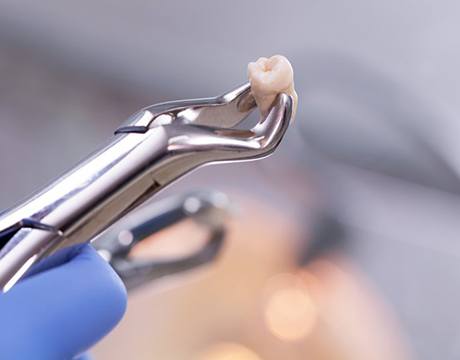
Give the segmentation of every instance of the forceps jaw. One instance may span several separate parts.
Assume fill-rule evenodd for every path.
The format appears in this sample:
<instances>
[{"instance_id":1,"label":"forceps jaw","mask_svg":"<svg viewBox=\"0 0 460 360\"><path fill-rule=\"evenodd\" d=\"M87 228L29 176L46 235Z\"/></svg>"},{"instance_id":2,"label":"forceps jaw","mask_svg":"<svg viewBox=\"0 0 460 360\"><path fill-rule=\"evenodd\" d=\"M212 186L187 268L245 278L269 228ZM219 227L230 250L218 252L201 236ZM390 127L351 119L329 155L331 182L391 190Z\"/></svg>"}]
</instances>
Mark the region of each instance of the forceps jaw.
<instances>
[{"instance_id":1,"label":"forceps jaw","mask_svg":"<svg viewBox=\"0 0 460 360\"><path fill-rule=\"evenodd\" d=\"M251 129L243 130L191 125L174 122L163 127L168 139L166 154L175 154L170 156L163 166L155 171L155 181L160 184L168 184L187 173L203 165L220 162L253 160L269 156L274 151L281 141L290 123L292 112L292 98L285 94L279 94L275 100L271 109L265 117L260 119L258 123Z\"/></svg>"},{"instance_id":2,"label":"forceps jaw","mask_svg":"<svg viewBox=\"0 0 460 360\"><path fill-rule=\"evenodd\" d=\"M234 127L243 121L256 106L254 99L251 94L250 84L246 83L222 95L215 97L174 101L157 104L144 108L130 117L126 123L115 131L118 133L144 133L152 127L166 125L175 122L186 124L190 124L226 128Z\"/></svg>"},{"instance_id":3,"label":"forceps jaw","mask_svg":"<svg viewBox=\"0 0 460 360\"><path fill-rule=\"evenodd\" d=\"M285 94L279 94L275 100L268 114L263 118L251 129L232 129L212 127L194 126L190 126L186 129L175 124L165 129L171 131L170 139L168 147L169 151L189 153L196 154L197 158L202 158L204 162L212 161L235 160L249 160L267 156L273 152L282 139L289 125L292 113L292 98Z\"/></svg>"}]
</instances>

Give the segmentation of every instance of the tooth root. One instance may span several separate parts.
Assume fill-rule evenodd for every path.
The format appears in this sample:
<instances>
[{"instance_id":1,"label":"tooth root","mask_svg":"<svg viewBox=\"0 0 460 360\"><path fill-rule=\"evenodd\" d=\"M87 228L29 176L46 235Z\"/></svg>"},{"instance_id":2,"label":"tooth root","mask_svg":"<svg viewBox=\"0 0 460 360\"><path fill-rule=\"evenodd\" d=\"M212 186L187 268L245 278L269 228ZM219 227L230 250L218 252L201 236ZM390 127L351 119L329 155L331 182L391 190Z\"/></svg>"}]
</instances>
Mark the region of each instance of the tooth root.
<instances>
[{"instance_id":1,"label":"tooth root","mask_svg":"<svg viewBox=\"0 0 460 360\"><path fill-rule=\"evenodd\" d=\"M292 119L294 119L297 107L298 98L294 88L293 71L291 64L283 55L275 55L269 58L260 57L256 62L252 62L248 64L248 76L251 86L251 90L261 113L265 117L277 95L282 92L291 96L294 99Z\"/></svg>"}]
</instances>

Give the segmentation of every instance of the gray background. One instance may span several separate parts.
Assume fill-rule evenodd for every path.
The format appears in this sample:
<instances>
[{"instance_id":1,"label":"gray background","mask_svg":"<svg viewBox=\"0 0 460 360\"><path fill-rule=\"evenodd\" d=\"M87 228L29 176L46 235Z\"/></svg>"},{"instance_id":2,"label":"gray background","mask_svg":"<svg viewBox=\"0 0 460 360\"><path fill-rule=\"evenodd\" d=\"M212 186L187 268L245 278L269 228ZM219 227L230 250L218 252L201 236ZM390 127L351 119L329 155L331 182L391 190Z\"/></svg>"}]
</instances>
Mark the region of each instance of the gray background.
<instances>
[{"instance_id":1,"label":"gray background","mask_svg":"<svg viewBox=\"0 0 460 360\"><path fill-rule=\"evenodd\" d=\"M236 165L217 171L207 169L181 182L178 188L199 184L217 187L226 183L271 197L300 219L309 211L299 199L304 197L304 187L287 188L295 175L297 184L319 178L325 180L316 190L324 194L325 204L349 227L348 252L370 277L396 312L419 359L460 359L460 316L457 308L460 298L460 208L457 175L460 168L460 121L460 60L459 25L460 3L456 1L360 0L350 1L191 1L67 2L46 0L42 1L0 1L0 163L2 167L0 203L3 208L9 207L68 168L107 138L114 128L132 112L144 105L168 99L215 95L245 81L246 63L260 56L282 53L291 59L295 68L300 104L297 122L279 153L259 166ZM414 134L443 160L443 167L422 152L412 138ZM227 175L236 172L240 175L235 180ZM298 134L307 132L307 142ZM269 174L270 184L262 182Z\"/></svg>"}]
</instances>

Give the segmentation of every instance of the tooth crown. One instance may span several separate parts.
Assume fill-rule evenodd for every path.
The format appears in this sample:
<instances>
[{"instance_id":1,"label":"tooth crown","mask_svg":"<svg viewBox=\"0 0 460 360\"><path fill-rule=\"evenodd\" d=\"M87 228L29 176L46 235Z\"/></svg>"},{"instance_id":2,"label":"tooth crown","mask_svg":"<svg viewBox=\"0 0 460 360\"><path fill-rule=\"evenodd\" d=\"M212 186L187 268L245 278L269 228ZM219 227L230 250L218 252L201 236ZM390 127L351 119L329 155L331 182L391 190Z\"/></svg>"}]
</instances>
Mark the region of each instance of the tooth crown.
<instances>
[{"instance_id":1,"label":"tooth crown","mask_svg":"<svg viewBox=\"0 0 460 360\"><path fill-rule=\"evenodd\" d=\"M248 63L248 77L251 84L251 91L262 114L265 115L273 102L277 94L283 92L293 97L294 102L293 111L293 115L295 115L297 104L297 95L294 88L293 70L291 65L287 58L281 55L275 55L269 58L261 57L255 62Z\"/></svg>"}]
</instances>

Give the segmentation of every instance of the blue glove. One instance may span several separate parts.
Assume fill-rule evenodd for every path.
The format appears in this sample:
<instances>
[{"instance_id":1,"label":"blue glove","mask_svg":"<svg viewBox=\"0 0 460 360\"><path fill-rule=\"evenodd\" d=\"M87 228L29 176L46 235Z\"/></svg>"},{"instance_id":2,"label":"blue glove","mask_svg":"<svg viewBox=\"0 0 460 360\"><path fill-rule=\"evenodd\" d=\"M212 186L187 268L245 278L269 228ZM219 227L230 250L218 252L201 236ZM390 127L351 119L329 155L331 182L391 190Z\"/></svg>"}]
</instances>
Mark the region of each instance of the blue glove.
<instances>
[{"instance_id":1,"label":"blue glove","mask_svg":"<svg viewBox=\"0 0 460 360\"><path fill-rule=\"evenodd\" d=\"M69 360L81 354L107 334L121 319L126 309L127 297L125 287L114 271L97 253L89 244L64 249L35 266L24 280L15 285L10 291L0 296L0 359Z\"/></svg>"}]
</instances>

